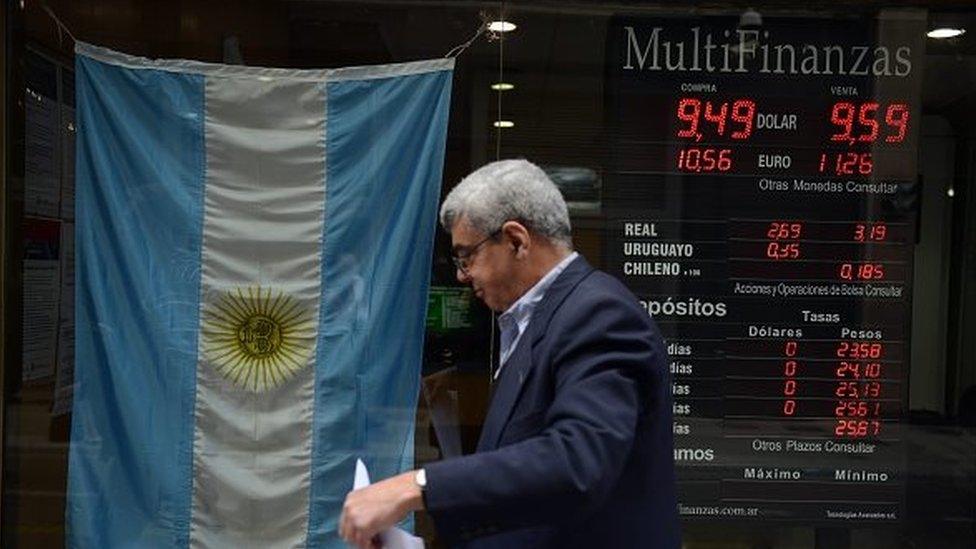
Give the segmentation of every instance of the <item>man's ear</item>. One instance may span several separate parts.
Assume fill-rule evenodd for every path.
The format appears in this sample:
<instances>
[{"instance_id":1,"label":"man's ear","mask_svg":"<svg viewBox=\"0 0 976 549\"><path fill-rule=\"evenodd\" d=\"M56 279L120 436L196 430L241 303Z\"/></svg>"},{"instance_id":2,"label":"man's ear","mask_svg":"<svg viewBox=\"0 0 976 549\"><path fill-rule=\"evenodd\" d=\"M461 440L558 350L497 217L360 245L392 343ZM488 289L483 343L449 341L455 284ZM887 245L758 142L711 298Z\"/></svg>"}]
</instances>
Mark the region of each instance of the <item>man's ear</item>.
<instances>
[{"instance_id":1,"label":"man's ear","mask_svg":"<svg viewBox=\"0 0 976 549\"><path fill-rule=\"evenodd\" d=\"M502 227L502 231L512 247L516 257L524 257L531 247L531 236L527 228L522 224L517 221L507 221Z\"/></svg>"}]
</instances>

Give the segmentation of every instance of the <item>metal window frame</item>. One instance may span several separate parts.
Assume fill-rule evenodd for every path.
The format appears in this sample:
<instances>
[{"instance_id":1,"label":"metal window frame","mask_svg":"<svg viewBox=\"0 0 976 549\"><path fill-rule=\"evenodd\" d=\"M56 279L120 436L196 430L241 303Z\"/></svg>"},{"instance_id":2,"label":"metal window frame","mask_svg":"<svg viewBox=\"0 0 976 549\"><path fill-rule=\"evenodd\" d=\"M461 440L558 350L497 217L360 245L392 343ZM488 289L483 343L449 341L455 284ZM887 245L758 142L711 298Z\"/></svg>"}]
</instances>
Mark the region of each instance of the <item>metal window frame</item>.
<instances>
[{"instance_id":1,"label":"metal window frame","mask_svg":"<svg viewBox=\"0 0 976 549\"><path fill-rule=\"evenodd\" d=\"M10 2L0 2L0 27L3 31L4 38L0 43L0 525L3 525L4 509L3 503L4 485L4 456L6 444L5 428L7 399L6 390L6 370L8 350L6 316L7 309L9 248L8 213L9 204L8 195L7 159L8 151L8 118L7 114L8 104L7 84L8 80L8 58L10 35L9 16Z\"/></svg>"},{"instance_id":2,"label":"metal window frame","mask_svg":"<svg viewBox=\"0 0 976 549\"><path fill-rule=\"evenodd\" d=\"M7 75L8 68L7 57L9 50L10 36L7 12L10 6L9 2L4 2L0 9L0 29L3 29L3 42L0 46L3 50L0 54L0 524L3 524L4 495L4 454L7 439L3 428L6 423L7 393L6 379L7 331L6 317L7 313L7 268L9 249L7 242L10 233L7 229L8 219L7 211L10 203L7 192Z\"/></svg>"}]
</instances>

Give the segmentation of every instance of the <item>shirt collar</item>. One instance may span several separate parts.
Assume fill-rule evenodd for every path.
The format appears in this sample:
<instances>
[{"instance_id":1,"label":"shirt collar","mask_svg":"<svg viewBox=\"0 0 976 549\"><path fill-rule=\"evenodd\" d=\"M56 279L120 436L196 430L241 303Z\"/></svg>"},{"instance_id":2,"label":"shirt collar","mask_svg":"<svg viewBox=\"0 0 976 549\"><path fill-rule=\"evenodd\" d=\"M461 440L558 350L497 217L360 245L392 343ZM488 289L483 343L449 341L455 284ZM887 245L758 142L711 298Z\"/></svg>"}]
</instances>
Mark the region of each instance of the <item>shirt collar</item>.
<instances>
[{"instance_id":1,"label":"shirt collar","mask_svg":"<svg viewBox=\"0 0 976 549\"><path fill-rule=\"evenodd\" d=\"M498 323L503 329L508 325L520 325L527 321L535 307L543 298L548 289L559 275L579 254L574 251L556 265L503 313L498 318Z\"/></svg>"}]
</instances>

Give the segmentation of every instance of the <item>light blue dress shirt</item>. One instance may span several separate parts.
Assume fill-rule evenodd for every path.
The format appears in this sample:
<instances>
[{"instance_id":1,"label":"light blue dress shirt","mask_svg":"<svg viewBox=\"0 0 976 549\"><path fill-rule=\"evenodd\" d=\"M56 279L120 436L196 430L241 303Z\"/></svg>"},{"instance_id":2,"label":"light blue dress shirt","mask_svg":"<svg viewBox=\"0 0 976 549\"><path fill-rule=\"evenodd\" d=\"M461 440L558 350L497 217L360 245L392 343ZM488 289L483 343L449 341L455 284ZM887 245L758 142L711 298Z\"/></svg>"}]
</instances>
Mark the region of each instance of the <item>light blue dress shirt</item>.
<instances>
[{"instance_id":1,"label":"light blue dress shirt","mask_svg":"<svg viewBox=\"0 0 976 549\"><path fill-rule=\"evenodd\" d=\"M501 315L497 319L500 331L500 355L499 365L494 374L495 380L528 327L534 309L544 297L548 289L561 272L578 256L578 252L573 252L555 266Z\"/></svg>"}]
</instances>

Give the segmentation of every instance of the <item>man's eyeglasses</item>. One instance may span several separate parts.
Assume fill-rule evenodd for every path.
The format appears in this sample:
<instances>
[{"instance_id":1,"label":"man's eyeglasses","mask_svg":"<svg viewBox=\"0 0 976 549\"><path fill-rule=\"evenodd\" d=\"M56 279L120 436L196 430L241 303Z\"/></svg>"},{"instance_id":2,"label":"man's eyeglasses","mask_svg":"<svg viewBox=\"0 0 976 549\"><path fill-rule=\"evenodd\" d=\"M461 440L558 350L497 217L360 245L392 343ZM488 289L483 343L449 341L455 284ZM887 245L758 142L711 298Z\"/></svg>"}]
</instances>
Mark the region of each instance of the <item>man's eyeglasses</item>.
<instances>
[{"instance_id":1,"label":"man's eyeglasses","mask_svg":"<svg viewBox=\"0 0 976 549\"><path fill-rule=\"evenodd\" d=\"M459 247L453 250L451 256L453 262L456 268L466 275L469 274L467 270L473 257L478 252L479 248L489 241L497 237L502 231L501 227L499 229L490 234L486 237L473 245L466 247Z\"/></svg>"}]
</instances>

